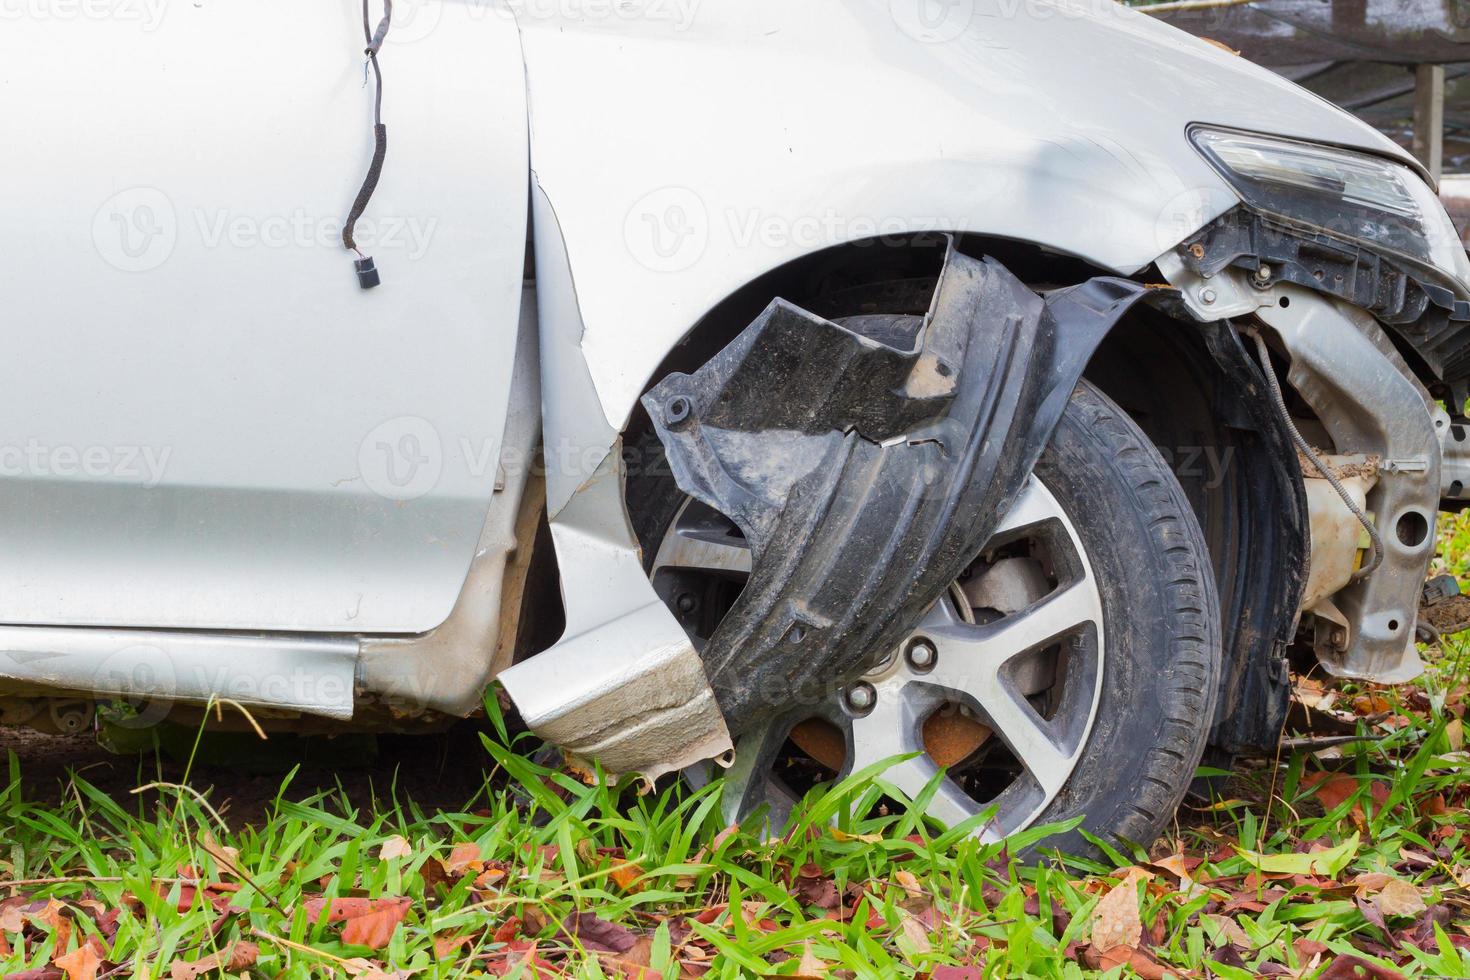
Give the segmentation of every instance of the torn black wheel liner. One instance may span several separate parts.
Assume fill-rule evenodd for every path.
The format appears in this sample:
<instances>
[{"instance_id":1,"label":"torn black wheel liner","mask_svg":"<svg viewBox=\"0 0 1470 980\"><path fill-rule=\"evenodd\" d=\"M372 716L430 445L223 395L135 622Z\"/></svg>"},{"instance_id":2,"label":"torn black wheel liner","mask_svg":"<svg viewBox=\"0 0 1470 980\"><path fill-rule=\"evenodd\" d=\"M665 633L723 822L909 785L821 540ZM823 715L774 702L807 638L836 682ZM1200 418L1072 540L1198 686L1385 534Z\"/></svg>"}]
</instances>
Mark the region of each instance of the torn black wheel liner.
<instances>
[{"instance_id":1,"label":"torn black wheel liner","mask_svg":"<svg viewBox=\"0 0 1470 980\"><path fill-rule=\"evenodd\" d=\"M1020 493L1098 342L1147 289L1129 280L1102 278L1039 296L995 260L966 257L951 246L929 313L901 330L892 318L856 318L841 326L777 299L728 346L693 374L663 378L643 399L681 489L728 516L745 533L753 552L753 573L702 652L707 673L732 733L801 703L817 704L831 687L853 677L894 647L976 555Z\"/></svg>"}]
</instances>

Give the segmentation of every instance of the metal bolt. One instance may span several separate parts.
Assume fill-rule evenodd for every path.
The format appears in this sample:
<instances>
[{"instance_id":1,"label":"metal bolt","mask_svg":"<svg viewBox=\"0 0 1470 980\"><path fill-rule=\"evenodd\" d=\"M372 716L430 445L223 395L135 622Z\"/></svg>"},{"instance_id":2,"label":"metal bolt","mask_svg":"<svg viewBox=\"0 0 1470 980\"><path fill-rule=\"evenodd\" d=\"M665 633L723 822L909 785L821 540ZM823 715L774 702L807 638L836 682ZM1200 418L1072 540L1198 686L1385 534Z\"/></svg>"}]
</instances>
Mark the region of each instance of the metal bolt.
<instances>
[{"instance_id":1,"label":"metal bolt","mask_svg":"<svg viewBox=\"0 0 1470 980\"><path fill-rule=\"evenodd\" d=\"M937 650L932 642L925 638L917 638L909 644L907 651L907 658L911 667L918 671L927 671L932 669L937 661Z\"/></svg>"},{"instance_id":2,"label":"metal bolt","mask_svg":"<svg viewBox=\"0 0 1470 980\"><path fill-rule=\"evenodd\" d=\"M1255 278L1261 282L1265 282L1270 280L1273 274L1272 268L1268 265L1261 265L1255 273Z\"/></svg>"},{"instance_id":3,"label":"metal bolt","mask_svg":"<svg viewBox=\"0 0 1470 980\"><path fill-rule=\"evenodd\" d=\"M869 684L861 682L849 688L846 693L846 700L849 708L856 712L866 712L872 709L876 701L876 690Z\"/></svg>"},{"instance_id":4,"label":"metal bolt","mask_svg":"<svg viewBox=\"0 0 1470 980\"><path fill-rule=\"evenodd\" d=\"M679 595L676 600L677 608L682 612L689 613L695 610L698 605L698 600L693 594L685 592Z\"/></svg>"},{"instance_id":5,"label":"metal bolt","mask_svg":"<svg viewBox=\"0 0 1470 980\"><path fill-rule=\"evenodd\" d=\"M1212 289L1205 289L1200 294L1201 302L1206 305L1211 305L1216 302L1217 296L1216 292Z\"/></svg>"},{"instance_id":6,"label":"metal bolt","mask_svg":"<svg viewBox=\"0 0 1470 980\"><path fill-rule=\"evenodd\" d=\"M680 395L670 399L664 407L664 416L666 424L671 428L677 428L681 426L688 420L692 410L691 402L687 397Z\"/></svg>"}]
</instances>

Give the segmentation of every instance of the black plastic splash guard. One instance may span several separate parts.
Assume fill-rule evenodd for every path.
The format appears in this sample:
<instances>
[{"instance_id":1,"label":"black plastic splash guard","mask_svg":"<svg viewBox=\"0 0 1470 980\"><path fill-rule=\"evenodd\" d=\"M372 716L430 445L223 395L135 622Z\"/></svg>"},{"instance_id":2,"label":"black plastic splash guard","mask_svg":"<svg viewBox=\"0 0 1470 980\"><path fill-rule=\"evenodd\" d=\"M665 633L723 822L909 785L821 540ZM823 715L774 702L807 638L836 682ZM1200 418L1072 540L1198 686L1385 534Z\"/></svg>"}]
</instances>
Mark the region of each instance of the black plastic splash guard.
<instances>
[{"instance_id":1,"label":"black plastic splash guard","mask_svg":"<svg viewBox=\"0 0 1470 980\"><path fill-rule=\"evenodd\" d=\"M733 519L753 547L753 574L702 652L707 674L732 732L851 679L893 648L981 550L1022 489L1097 344L1147 289L1127 279L1101 278L1039 296L996 261L963 256L951 245L929 312L915 335L864 326L862 317L843 327L777 299L729 345L692 375L670 374L643 398L681 489Z\"/></svg>"}]
</instances>

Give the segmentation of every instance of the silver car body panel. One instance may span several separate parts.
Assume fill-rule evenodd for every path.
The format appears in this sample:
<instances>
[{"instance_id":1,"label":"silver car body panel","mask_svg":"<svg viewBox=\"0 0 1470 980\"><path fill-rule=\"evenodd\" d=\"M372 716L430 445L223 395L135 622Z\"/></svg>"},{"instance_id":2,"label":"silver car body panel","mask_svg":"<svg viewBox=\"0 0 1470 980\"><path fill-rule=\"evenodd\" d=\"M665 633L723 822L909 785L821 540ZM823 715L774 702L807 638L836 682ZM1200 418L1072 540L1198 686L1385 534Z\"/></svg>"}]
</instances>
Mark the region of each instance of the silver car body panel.
<instances>
[{"instance_id":1,"label":"silver car body panel","mask_svg":"<svg viewBox=\"0 0 1470 980\"><path fill-rule=\"evenodd\" d=\"M648 5L646 16L522 16L536 178L560 219L585 330L579 342L610 427L620 429L667 351L713 306L762 273L822 248L876 236L929 231L975 232L1042 244L1128 275L1239 202L1185 137L1192 122L1240 128L1366 149L1409 161L1403 151L1369 127L1277 75L1125 7L1082 0L980 0L946 5L939 23L926 26L915 0L709 0L681 20L676 3Z\"/></svg>"},{"instance_id":2,"label":"silver car body panel","mask_svg":"<svg viewBox=\"0 0 1470 980\"><path fill-rule=\"evenodd\" d=\"M64 16L46 6L6 21L0 36L8 204L0 212L8 356L0 374L0 623L240 630L419 633L443 622L459 595L490 503L512 369L525 239L526 123L520 50L514 20L440 0L414 4L438 29L391 33L382 56L388 165L357 235L384 277L380 289L360 290L338 232L371 157L372 87L365 87L361 5L259 0L248 4L138 5L134 16Z\"/></svg>"},{"instance_id":3,"label":"silver car body panel","mask_svg":"<svg viewBox=\"0 0 1470 980\"><path fill-rule=\"evenodd\" d=\"M100 629L91 630L5 627L0 628L0 678L4 678L4 693L49 696L78 692L164 706L174 702L203 703L213 698L233 700L243 705L308 714L346 721L353 717L358 644L351 638L312 636L271 636Z\"/></svg>"}]
</instances>

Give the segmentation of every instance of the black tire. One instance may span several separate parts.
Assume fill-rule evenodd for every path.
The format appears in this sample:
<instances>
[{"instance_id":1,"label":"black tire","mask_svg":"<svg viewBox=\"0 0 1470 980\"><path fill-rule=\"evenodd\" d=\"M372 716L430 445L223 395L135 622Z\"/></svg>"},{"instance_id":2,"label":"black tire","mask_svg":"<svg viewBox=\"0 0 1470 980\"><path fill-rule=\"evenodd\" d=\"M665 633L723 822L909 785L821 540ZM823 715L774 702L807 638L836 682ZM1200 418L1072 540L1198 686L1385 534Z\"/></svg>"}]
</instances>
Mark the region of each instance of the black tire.
<instances>
[{"instance_id":1,"label":"black tire","mask_svg":"<svg viewBox=\"0 0 1470 980\"><path fill-rule=\"evenodd\" d=\"M1221 648L1218 601L1204 537L1181 487L1156 448L1126 414L1085 380L1078 386L1036 472L1067 513L1081 539L1101 592L1106 655L1097 713L1087 744L1069 780L1033 824L1055 823L1082 816L1081 828L1039 843L1037 850L1079 855L1097 852L1080 830L1104 840L1149 845L1158 837L1179 806L1204 750L1220 686ZM650 562L683 497L669 474L660 471L661 454L656 440L636 444L637 468L628 486L633 522Z\"/></svg>"},{"instance_id":2,"label":"black tire","mask_svg":"<svg viewBox=\"0 0 1470 980\"><path fill-rule=\"evenodd\" d=\"M1085 381L1074 391L1068 409L1035 472L1063 505L1081 537L1102 592L1107 655L1097 716L1085 749L1070 779L1036 822L1049 824L1083 816L1081 827L1094 836L1111 841L1151 845L1175 814L1205 749L1221 682L1220 608L1205 539L1181 486L1160 454L1134 422L1107 397ZM1042 850L1084 855L1095 850L1077 830L1041 843Z\"/></svg>"}]
</instances>

